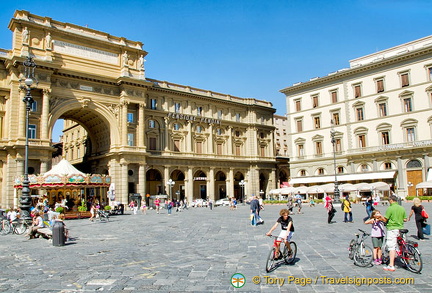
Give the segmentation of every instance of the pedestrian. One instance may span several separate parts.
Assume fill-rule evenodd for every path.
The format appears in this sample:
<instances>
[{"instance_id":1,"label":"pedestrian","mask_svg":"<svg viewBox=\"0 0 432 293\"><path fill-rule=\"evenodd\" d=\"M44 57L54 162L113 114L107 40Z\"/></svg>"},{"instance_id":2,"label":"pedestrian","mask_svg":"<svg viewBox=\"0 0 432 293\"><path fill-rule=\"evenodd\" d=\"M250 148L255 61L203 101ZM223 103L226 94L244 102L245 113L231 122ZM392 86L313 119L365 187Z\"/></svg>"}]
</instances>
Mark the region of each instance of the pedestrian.
<instances>
[{"instance_id":1,"label":"pedestrian","mask_svg":"<svg viewBox=\"0 0 432 293\"><path fill-rule=\"evenodd\" d=\"M272 232L276 229L279 224L281 225L281 231L278 237L278 241L276 241L277 245L276 250L276 254L275 252L276 259L280 259L281 254L279 252L279 247L282 239L284 241L286 246L288 249L288 253L289 257L292 253L292 250L290 245L290 241L294 233L295 229L294 230L293 220L289 215L289 211L286 209L282 209L279 213L280 217L278 218L276 222L266 234L268 236L272 235Z\"/></svg>"},{"instance_id":2,"label":"pedestrian","mask_svg":"<svg viewBox=\"0 0 432 293\"><path fill-rule=\"evenodd\" d=\"M417 235L418 239L424 241L425 239L423 233L423 227L426 226L425 220L426 221L421 214L424 208L421 204L421 200L417 197L413 199L413 205L411 209L410 213L408 217L408 222L414 213L415 217L415 221L417 229Z\"/></svg>"},{"instance_id":3,"label":"pedestrian","mask_svg":"<svg viewBox=\"0 0 432 293\"><path fill-rule=\"evenodd\" d=\"M96 212L96 208L94 203L92 203L90 209L90 211L91 217L88 219L93 222L95 218Z\"/></svg>"},{"instance_id":4,"label":"pedestrian","mask_svg":"<svg viewBox=\"0 0 432 293\"><path fill-rule=\"evenodd\" d=\"M396 254L397 238L399 234L399 230L404 228L404 224L407 220L407 217L405 209L397 203L398 199L396 195L391 195L389 198L390 207L386 211L385 216L381 215L378 219L386 223L387 231L387 238L386 245L389 251L389 265L382 268L387 271L395 271L394 262Z\"/></svg>"},{"instance_id":5,"label":"pedestrian","mask_svg":"<svg viewBox=\"0 0 432 293\"><path fill-rule=\"evenodd\" d=\"M298 209L298 214L301 214L302 204L302 199L303 199L301 195L298 192L295 197L295 199Z\"/></svg>"},{"instance_id":6,"label":"pedestrian","mask_svg":"<svg viewBox=\"0 0 432 293\"><path fill-rule=\"evenodd\" d=\"M136 201L134 201L133 209L133 213L136 214L137 214L138 208L138 202Z\"/></svg>"},{"instance_id":7,"label":"pedestrian","mask_svg":"<svg viewBox=\"0 0 432 293\"><path fill-rule=\"evenodd\" d=\"M165 205L166 209L167 207L168 215L171 215L173 204L173 202L166 201Z\"/></svg>"},{"instance_id":8,"label":"pedestrian","mask_svg":"<svg viewBox=\"0 0 432 293\"><path fill-rule=\"evenodd\" d=\"M315 205L314 198L312 197L309 202L309 206L312 207L316 206Z\"/></svg>"},{"instance_id":9,"label":"pedestrian","mask_svg":"<svg viewBox=\"0 0 432 293\"><path fill-rule=\"evenodd\" d=\"M155 207L157 214L159 214L160 204L160 200L157 196L156 199L154 201Z\"/></svg>"},{"instance_id":10,"label":"pedestrian","mask_svg":"<svg viewBox=\"0 0 432 293\"><path fill-rule=\"evenodd\" d=\"M28 235L29 237L29 239L34 239L36 235L38 230L44 228L45 226L42 217L41 218L40 213L36 208L34 212L34 216L31 228L30 227L30 231Z\"/></svg>"},{"instance_id":11,"label":"pedestrian","mask_svg":"<svg viewBox=\"0 0 432 293\"><path fill-rule=\"evenodd\" d=\"M374 209L373 205L373 201L372 196L368 196L365 202L366 211L367 215L363 220L364 221L365 221L371 217L372 212Z\"/></svg>"},{"instance_id":12,"label":"pedestrian","mask_svg":"<svg viewBox=\"0 0 432 293\"><path fill-rule=\"evenodd\" d=\"M253 226L257 226L258 220L259 206L259 202L256 197L256 196L251 197L253 198L251 202L250 201L251 217L251 225Z\"/></svg>"},{"instance_id":13,"label":"pedestrian","mask_svg":"<svg viewBox=\"0 0 432 293\"><path fill-rule=\"evenodd\" d=\"M371 218L366 221L365 220L365 224L370 224L372 225L371 236L373 247L373 257L374 261L373 261L375 265L379 265L382 264L382 251L381 249L383 242L385 234L384 222L380 220L381 216L380 211L378 210L374 210L371 215Z\"/></svg>"},{"instance_id":14,"label":"pedestrian","mask_svg":"<svg viewBox=\"0 0 432 293\"><path fill-rule=\"evenodd\" d=\"M344 221L345 223L350 222L348 223L353 223L352 208L351 203L348 196L346 196L346 197L342 204L343 206L344 217Z\"/></svg>"},{"instance_id":15,"label":"pedestrian","mask_svg":"<svg viewBox=\"0 0 432 293\"><path fill-rule=\"evenodd\" d=\"M213 207L213 201L211 198L209 201L209 207L211 211Z\"/></svg>"},{"instance_id":16,"label":"pedestrian","mask_svg":"<svg viewBox=\"0 0 432 293\"><path fill-rule=\"evenodd\" d=\"M142 214L146 214L147 208L147 206L145 200L143 200L141 208Z\"/></svg>"},{"instance_id":17,"label":"pedestrian","mask_svg":"<svg viewBox=\"0 0 432 293\"><path fill-rule=\"evenodd\" d=\"M336 212L336 210L333 206L333 200L328 194L327 197L325 199L325 203L324 207L326 208L328 215L328 224L331 224L336 222L332 220Z\"/></svg>"},{"instance_id":18,"label":"pedestrian","mask_svg":"<svg viewBox=\"0 0 432 293\"><path fill-rule=\"evenodd\" d=\"M287 204L287 208L289 212L289 214L293 214L293 200L291 196L289 198L288 196Z\"/></svg>"}]
</instances>

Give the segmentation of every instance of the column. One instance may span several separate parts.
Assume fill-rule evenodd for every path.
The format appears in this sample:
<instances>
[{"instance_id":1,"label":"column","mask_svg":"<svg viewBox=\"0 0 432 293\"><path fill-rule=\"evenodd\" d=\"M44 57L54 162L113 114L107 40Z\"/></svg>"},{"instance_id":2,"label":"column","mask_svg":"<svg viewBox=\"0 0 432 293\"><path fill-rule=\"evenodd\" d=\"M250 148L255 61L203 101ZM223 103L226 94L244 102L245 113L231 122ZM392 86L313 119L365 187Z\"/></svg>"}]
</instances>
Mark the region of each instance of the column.
<instances>
[{"instance_id":1,"label":"column","mask_svg":"<svg viewBox=\"0 0 432 293\"><path fill-rule=\"evenodd\" d=\"M125 95L124 90L121 95L120 103L121 109L121 131L122 129L121 136L121 142L122 146L126 146L127 144L127 136L128 132L127 125L127 114L129 101L125 98Z\"/></svg>"},{"instance_id":2,"label":"column","mask_svg":"<svg viewBox=\"0 0 432 293\"><path fill-rule=\"evenodd\" d=\"M169 151L169 125L170 119L166 117L164 118L165 124L165 131L164 136L165 142L164 149L165 151Z\"/></svg>"},{"instance_id":3,"label":"column","mask_svg":"<svg viewBox=\"0 0 432 293\"><path fill-rule=\"evenodd\" d=\"M422 155L424 156L424 169L425 177L424 181L427 181L428 179L429 169L430 167L429 158L427 154Z\"/></svg>"},{"instance_id":4,"label":"column","mask_svg":"<svg viewBox=\"0 0 432 293\"><path fill-rule=\"evenodd\" d=\"M398 157L397 160L398 178L397 184L398 190L396 190L394 191L398 194L396 195L399 195L399 190L404 190L406 186L405 181L405 175L402 162L401 157Z\"/></svg>"},{"instance_id":5,"label":"column","mask_svg":"<svg viewBox=\"0 0 432 293\"><path fill-rule=\"evenodd\" d=\"M167 183L170 178L170 174L169 170L170 166L163 166L164 168L164 174L163 183L165 190L165 194L169 195L168 196L169 199L171 195L170 192L170 188Z\"/></svg>"},{"instance_id":6,"label":"column","mask_svg":"<svg viewBox=\"0 0 432 293\"><path fill-rule=\"evenodd\" d=\"M231 155L233 154L233 150L234 146L233 148L232 126L229 126L228 129L228 133L229 135L227 147L228 147L227 154L227 155ZM231 196L233 195L232 193Z\"/></svg>"},{"instance_id":7,"label":"column","mask_svg":"<svg viewBox=\"0 0 432 293\"><path fill-rule=\"evenodd\" d=\"M143 103L141 103L137 106L139 106L138 117L138 126L137 145L139 147L145 147L145 125L144 112L145 104Z\"/></svg>"},{"instance_id":8,"label":"column","mask_svg":"<svg viewBox=\"0 0 432 293\"><path fill-rule=\"evenodd\" d=\"M121 198L121 202L125 204L129 204L129 197L128 199L129 194L128 185L128 164L126 160L122 159L121 159L120 163L121 181L120 188L119 192L120 192L119 198ZM116 189L116 198L118 195L118 193ZM117 186L116 184L116 188L117 190Z\"/></svg>"},{"instance_id":9,"label":"column","mask_svg":"<svg viewBox=\"0 0 432 293\"><path fill-rule=\"evenodd\" d=\"M188 166L187 174L187 178L185 180L185 189L186 197L189 203L191 203L193 200L194 195L192 194L194 193L193 188L193 182L194 184L193 177L193 168L192 166Z\"/></svg>"},{"instance_id":10,"label":"column","mask_svg":"<svg viewBox=\"0 0 432 293\"><path fill-rule=\"evenodd\" d=\"M26 91L21 89L20 88L19 93L20 97L18 107L19 107L18 122L18 137L23 138L26 136L25 124L26 118L26 105L23 101Z\"/></svg>"},{"instance_id":11,"label":"column","mask_svg":"<svg viewBox=\"0 0 432 293\"><path fill-rule=\"evenodd\" d=\"M192 121L187 121L187 128L186 145L186 151L189 153L193 152L192 151L192 145L193 141L192 134Z\"/></svg>"},{"instance_id":12,"label":"column","mask_svg":"<svg viewBox=\"0 0 432 293\"><path fill-rule=\"evenodd\" d=\"M48 124L49 106L50 90L48 89L43 89L42 109L41 117L41 121L40 125L41 129L41 139L46 140L44 139L49 140L48 133Z\"/></svg>"},{"instance_id":13,"label":"column","mask_svg":"<svg viewBox=\"0 0 432 293\"><path fill-rule=\"evenodd\" d=\"M227 196L232 197L234 196L234 186L235 182L234 179L233 168L230 168L228 172L228 175L226 181L226 188Z\"/></svg>"},{"instance_id":14,"label":"column","mask_svg":"<svg viewBox=\"0 0 432 293\"><path fill-rule=\"evenodd\" d=\"M210 124L209 128L210 134L209 138L211 138L208 141L208 145L209 145L207 154L214 154L214 124Z\"/></svg>"},{"instance_id":15,"label":"column","mask_svg":"<svg viewBox=\"0 0 432 293\"><path fill-rule=\"evenodd\" d=\"M145 200L146 190L146 171L145 173L146 168L146 164L139 164L138 175L138 181L137 192L141 194L143 200Z\"/></svg>"},{"instance_id":16,"label":"column","mask_svg":"<svg viewBox=\"0 0 432 293\"><path fill-rule=\"evenodd\" d=\"M274 158L275 156L275 150L274 135L274 131L271 131L270 134L270 143L268 144L269 150L268 154L269 154L270 157Z\"/></svg>"},{"instance_id":17,"label":"column","mask_svg":"<svg viewBox=\"0 0 432 293\"><path fill-rule=\"evenodd\" d=\"M209 173L207 180L208 184L207 183L208 193L208 197L213 200L215 200L215 183L214 172L214 168L210 168Z\"/></svg>"}]
</instances>

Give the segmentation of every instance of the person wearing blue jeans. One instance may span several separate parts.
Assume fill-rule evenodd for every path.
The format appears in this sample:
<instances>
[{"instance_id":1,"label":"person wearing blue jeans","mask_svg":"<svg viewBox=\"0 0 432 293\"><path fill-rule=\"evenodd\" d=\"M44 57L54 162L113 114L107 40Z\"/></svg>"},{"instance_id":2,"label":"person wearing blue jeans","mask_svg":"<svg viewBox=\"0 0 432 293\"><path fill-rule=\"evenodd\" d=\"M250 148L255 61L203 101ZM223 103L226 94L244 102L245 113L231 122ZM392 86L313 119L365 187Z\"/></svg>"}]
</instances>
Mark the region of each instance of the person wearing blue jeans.
<instances>
[{"instance_id":1,"label":"person wearing blue jeans","mask_svg":"<svg viewBox=\"0 0 432 293\"><path fill-rule=\"evenodd\" d=\"M342 206L343 204L344 218L344 222L346 223L348 222L352 223L353 221L352 213L351 202L350 203L349 198L348 195L344 201L343 200Z\"/></svg>"}]
</instances>

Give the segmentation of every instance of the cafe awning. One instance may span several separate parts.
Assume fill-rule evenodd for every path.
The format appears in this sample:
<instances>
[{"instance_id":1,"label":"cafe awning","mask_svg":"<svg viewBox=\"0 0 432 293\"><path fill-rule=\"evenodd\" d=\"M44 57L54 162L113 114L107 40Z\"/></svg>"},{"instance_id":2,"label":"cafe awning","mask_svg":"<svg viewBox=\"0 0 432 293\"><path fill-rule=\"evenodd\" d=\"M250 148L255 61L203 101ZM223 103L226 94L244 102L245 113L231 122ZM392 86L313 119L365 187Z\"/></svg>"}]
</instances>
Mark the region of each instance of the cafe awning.
<instances>
[{"instance_id":1,"label":"cafe awning","mask_svg":"<svg viewBox=\"0 0 432 293\"><path fill-rule=\"evenodd\" d=\"M340 182L363 181L381 180L388 179L394 179L395 175L396 175L396 171L387 171L383 172L370 172L366 173L344 174L337 174L337 181ZM321 183L329 183L335 181L335 175L327 175L325 176L316 176L302 177L292 178L290 182L291 186L296 185L316 183L320 184Z\"/></svg>"}]
</instances>

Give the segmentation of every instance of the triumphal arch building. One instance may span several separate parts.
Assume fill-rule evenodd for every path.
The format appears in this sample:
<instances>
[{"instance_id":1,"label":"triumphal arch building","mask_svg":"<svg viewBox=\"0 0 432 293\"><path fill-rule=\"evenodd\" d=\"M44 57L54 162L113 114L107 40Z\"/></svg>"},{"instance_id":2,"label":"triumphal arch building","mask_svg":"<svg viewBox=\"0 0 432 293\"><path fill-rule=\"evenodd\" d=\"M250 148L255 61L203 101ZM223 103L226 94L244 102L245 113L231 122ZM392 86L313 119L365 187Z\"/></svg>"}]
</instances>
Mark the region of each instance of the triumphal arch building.
<instances>
[{"instance_id":1,"label":"triumphal arch building","mask_svg":"<svg viewBox=\"0 0 432 293\"><path fill-rule=\"evenodd\" d=\"M91 29L31 14L26 11L16 11L8 26L12 33L12 50L0 50L0 163L1 207L17 206L19 194L13 187L14 177L24 174L25 141L26 137L24 91L20 90L20 79L24 71L23 63L29 55L33 57L36 64L35 74L39 83L32 93L35 102L30 112L29 129L29 174L43 174L51 168L53 148L52 135L54 125L58 119L65 119L65 128L63 136L63 156L85 173L109 174L115 184L116 201L127 202L131 193L138 193L142 195L170 194L173 198L192 200L198 198L218 199L228 196L238 197L264 194L277 185L273 132L273 115L275 111L270 102L249 98L241 98L146 77L144 62L147 52L142 49L144 44Z\"/></svg>"}]
</instances>

